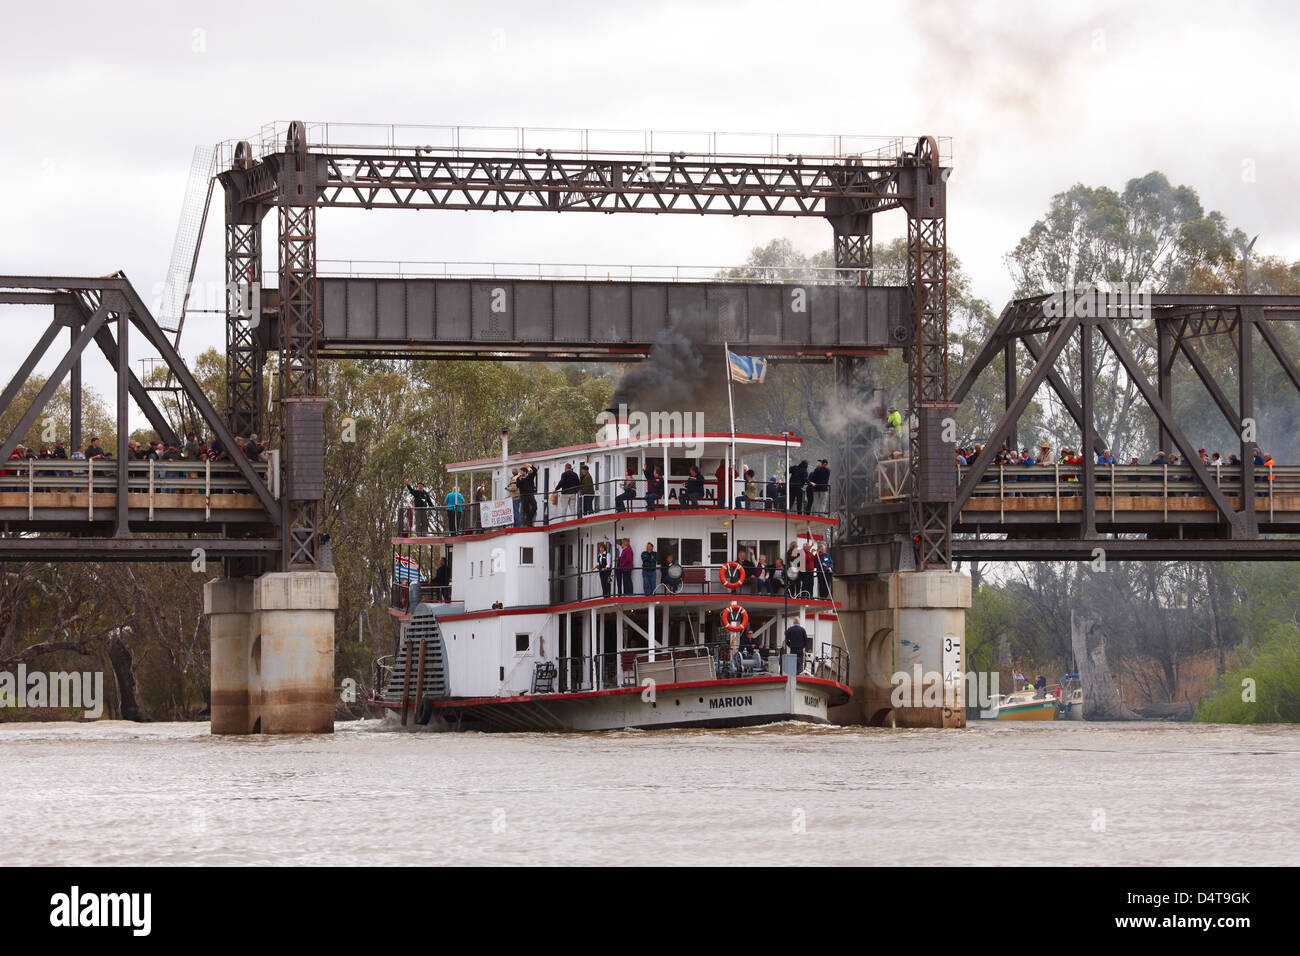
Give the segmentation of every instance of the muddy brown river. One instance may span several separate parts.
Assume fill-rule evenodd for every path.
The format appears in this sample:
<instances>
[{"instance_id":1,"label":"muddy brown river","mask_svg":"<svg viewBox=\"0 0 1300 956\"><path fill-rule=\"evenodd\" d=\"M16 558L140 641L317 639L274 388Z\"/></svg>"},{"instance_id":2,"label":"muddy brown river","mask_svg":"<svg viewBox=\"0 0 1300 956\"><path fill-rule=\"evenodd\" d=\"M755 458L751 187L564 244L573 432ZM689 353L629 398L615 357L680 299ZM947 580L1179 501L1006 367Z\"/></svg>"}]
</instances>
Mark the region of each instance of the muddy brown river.
<instances>
[{"instance_id":1,"label":"muddy brown river","mask_svg":"<svg viewBox=\"0 0 1300 956\"><path fill-rule=\"evenodd\" d=\"M79 724L0 724L0 777L5 783L6 864L672 864L997 864L1027 861L1067 864L1299 864L1300 729L1289 725L1247 727L1182 724L982 723L960 731L812 727L790 724L745 730L633 732L574 735L495 735L384 731L378 721L340 723L330 737L212 738L205 724L137 724L103 721Z\"/></svg>"}]
</instances>

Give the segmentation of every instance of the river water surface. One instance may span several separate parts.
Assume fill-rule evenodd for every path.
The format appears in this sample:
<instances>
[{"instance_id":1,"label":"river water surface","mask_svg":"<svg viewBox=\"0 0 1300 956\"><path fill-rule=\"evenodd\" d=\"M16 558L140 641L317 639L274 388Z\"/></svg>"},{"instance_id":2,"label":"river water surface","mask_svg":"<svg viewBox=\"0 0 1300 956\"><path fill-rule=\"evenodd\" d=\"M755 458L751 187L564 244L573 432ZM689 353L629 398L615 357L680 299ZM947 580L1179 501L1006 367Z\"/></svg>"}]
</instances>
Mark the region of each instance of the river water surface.
<instances>
[{"instance_id":1,"label":"river water surface","mask_svg":"<svg viewBox=\"0 0 1300 956\"><path fill-rule=\"evenodd\" d=\"M0 724L6 864L506 864L993 864L1029 861L1068 864L1299 864L1300 728L1284 725L1250 727L1185 724L981 723L961 731L813 727L794 723L747 730L630 732L578 735L409 733L381 730L379 721L343 723L328 737L211 737L206 724Z\"/></svg>"}]
</instances>

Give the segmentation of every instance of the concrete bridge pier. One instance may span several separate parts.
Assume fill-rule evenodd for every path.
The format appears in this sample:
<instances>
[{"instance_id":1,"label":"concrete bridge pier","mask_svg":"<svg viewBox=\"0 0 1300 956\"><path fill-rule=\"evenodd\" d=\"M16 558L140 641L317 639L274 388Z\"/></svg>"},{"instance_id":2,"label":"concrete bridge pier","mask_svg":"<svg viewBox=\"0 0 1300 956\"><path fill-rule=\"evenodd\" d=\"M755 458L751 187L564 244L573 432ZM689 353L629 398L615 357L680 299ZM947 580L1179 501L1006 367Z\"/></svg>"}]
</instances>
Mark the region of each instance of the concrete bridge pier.
<instances>
[{"instance_id":1,"label":"concrete bridge pier","mask_svg":"<svg viewBox=\"0 0 1300 956\"><path fill-rule=\"evenodd\" d=\"M840 616L851 660L853 701L829 715L836 722L881 726L958 728L965 726L965 613L971 603L970 576L945 569L873 575L842 575L835 578L835 597L843 606ZM894 680L897 675L905 675L905 681Z\"/></svg>"},{"instance_id":2,"label":"concrete bridge pier","mask_svg":"<svg viewBox=\"0 0 1300 956\"><path fill-rule=\"evenodd\" d=\"M334 618L338 603L337 578L332 572L296 571L265 574L255 578L221 578L207 582L204 592L205 612L209 618L211 646L211 732L215 734L283 734L332 732L334 705Z\"/></svg>"}]
</instances>

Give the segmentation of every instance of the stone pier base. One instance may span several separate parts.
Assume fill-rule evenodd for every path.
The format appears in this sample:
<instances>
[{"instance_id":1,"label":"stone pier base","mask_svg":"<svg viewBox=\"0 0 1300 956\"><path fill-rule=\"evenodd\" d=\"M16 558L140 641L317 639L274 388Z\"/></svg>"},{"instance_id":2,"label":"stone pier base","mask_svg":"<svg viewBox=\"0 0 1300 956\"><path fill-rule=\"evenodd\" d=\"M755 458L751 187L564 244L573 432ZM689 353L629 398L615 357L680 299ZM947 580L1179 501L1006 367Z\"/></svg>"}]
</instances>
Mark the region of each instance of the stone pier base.
<instances>
[{"instance_id":1,"label":"stone pier base","mask_svg":"<svg viewBox=\"0 0 1300 956\"><path fill-rule=\"evenodd\" d=\"M267 734L328 733L333 731L334 649L334 613L338 605L337 580L332 572L301 571L265 574L257 578L222 578L205 584L205 611L209 617L211 644L211 732L215 734Z\"/></svg>"},{"instance_id":2,"label":"stone pier base","mask_svg":"<svg viewBox=\"0 0 1300 956\"><path fill-rule=\"evenodd\" d=\"M895 572L889 575L840 576L835 579L836 600L842 602L841 620L850 656L854 700L831 712L830 719L839 723L915 727L965 727L965 613L972 600L969 576L947 570ZM900 695L894 676L907 675Z\"/></svg>"}]
</instances>

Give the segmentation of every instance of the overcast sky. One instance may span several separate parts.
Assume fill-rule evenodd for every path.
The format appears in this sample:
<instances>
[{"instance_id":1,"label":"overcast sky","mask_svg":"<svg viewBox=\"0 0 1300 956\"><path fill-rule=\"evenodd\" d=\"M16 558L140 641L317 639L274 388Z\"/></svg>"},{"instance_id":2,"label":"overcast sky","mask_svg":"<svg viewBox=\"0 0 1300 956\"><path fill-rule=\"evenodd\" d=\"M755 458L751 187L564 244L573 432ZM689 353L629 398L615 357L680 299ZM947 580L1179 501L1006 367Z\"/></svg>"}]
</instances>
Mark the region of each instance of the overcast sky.
<instances>
[{"instance_id":1,"label":"overcast sky","mask_svg":"<svg viewBox=\"0 0 1300 956\"><path fill-rule=\"evenodd\" d=\"M0 273L88 275L123 269L146 296L166 275L194 146L247 136L274 120L378 123L951 136L954 171L949 183L949 243L973 277L976 292L999 308L1012 291L1003 256L1046 209L1051 195L1077 182L1121 188L1127 179L1158 168L1260 240L1256 251L1299 259L1296 49L1300 12L1289 3L873 3L769 2L422 4L310 2L25 4L8 10L0 69ZM829 247L830 227L821 221L633 216L330 211L320 216L319 256L329 258L732 265L743 260L754 245L784 235L808 253ZM44 325L44 309L0 310L4 339L0 376L7 380ZM223 341L219 316L197 316L181 344L187 356ZM221 281L220 206L207 234L198 280ZM899 213L883 216L876 235L887 239L905 227ZM88 368L88 379L107 393L112 379Z\"/></svg>"}]
</instances>

